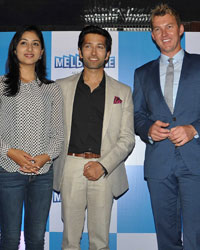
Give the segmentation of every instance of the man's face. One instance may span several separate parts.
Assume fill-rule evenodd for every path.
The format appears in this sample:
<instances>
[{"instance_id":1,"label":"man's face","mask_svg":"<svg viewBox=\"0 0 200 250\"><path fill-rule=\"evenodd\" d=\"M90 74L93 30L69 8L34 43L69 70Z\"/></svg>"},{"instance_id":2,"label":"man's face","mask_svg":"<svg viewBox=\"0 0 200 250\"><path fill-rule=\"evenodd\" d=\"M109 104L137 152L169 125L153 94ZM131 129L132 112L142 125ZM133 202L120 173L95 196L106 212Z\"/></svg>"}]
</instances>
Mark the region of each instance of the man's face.
<instances>
[{"instance_id":1,"label":"man's face","mask_svg":"<svg viewBox=\"0 0 200 250\"><path fill-rule=\"evenodd\" d=\"M82 52L79 48L79 57L83 59L84 67L88 68L89 69L97 69L104 68L105 61L109 60L110 52L106 52L106 38L103 36L99 34L96 34L90 33L86 35L85 34L84 41L82 47Z\"/></svg>"},{"instance_id":2,"label":"man's face","mask_svg":"<svg viewBox=\"0 0 200 250\"><path fill-rule=\"evenodd\" d=\"M180 40L182 33L183 35L184 29L183 25L179 25L181 26L179 28L175 18L175 17L169 14L167 14L163 16L155 16L153 19L153 26L152 37L153 39L159 47L162 54L172 57L181 49Z\"/></svg>"}]
</instances>

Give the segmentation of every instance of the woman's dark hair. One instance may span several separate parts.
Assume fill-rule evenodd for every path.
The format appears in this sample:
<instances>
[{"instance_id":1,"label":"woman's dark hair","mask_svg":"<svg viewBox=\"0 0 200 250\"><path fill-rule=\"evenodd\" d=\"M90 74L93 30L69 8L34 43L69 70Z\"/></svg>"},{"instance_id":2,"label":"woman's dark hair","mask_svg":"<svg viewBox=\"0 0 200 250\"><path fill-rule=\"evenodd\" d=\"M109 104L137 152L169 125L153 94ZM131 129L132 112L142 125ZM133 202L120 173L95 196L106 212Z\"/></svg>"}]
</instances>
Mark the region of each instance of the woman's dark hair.
<instances>
[{"instance_id":1,"label":"woman's dark hair","mask_svg":"<svg viewBox=\"0 0 200 250\"><path fill-rule=\"evenodd\" d=\"M9 46L8 55L6 66L6 73L7 73L4 81L5 85L4 91L4 95L8 96L12 96L16 95L19 91L20 87L20 76L19 65L19 61L16 55L16 48L23 34L28 31L29 32L33 31L38 37L40 41L41 45L41 48L44 50L42 55L40 59L36 62L35 71L37 76L41 82L42 85L42 83L47 84L52 83L52 81L46 79L46 56L44 42L43 36L41 31L35 26L25 26L27 27L22 27L16 32L11 41Z\"/></svg>"},{"instance_id":2,"label":"woman's dark hair","mask_svg":"<svg viewBox=\"0 0 200 250\"><path fill-rule=\"evenodd\" d=\"M112 40L112 39L108 31L97 26L91 25L89 26L84 27L79 36L78 44L78 48L82 51L82 47L84 40L85 35L92 33L94 34L98 34L104 36L106 39L106 50L107 52L111 52Z\"/></svg>"}]
</instances>

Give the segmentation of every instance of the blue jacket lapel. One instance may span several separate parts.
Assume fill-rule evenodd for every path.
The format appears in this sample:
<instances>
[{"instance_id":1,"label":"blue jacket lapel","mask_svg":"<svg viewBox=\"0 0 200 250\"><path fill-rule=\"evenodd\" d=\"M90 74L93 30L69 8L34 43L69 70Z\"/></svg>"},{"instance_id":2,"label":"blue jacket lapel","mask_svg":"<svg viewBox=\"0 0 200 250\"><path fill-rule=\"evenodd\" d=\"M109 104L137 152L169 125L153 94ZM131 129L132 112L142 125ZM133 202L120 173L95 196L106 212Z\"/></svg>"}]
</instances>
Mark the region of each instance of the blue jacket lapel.
<instances>
[{"instance_id":1,"label":"blue jacket lapel","mask_svg":"<svg viewBox=\"0 0 200 250\"><path fill-rule=\"evenodd\" d=\"M151 66L152 66L150 74L151 74L151 79L153 86L153 87L157 94L158 95L159 105L164 105L164 108L168 110L171 115L171 112L166 102L165 101L161 88L160 79L160 67L159 63L160 57L156 60L155 60Z\"/></svg>"},{"instance_id":2,"label":"blue jacket lapel","mask_svg":"<svg viewBox=\"0 0 200 250\"><path fill-rule=\"evenodd\" d=\"M185 95L187 91L188 79L187 79L189 75L188 71L189 72L190 71L189 66L190 66L189 59L189 55L186 51L184 55L183 62L180 77L178 89L176 99L174 110L174 114L178 109L179 111L180 106L182 106L185 100Z\"/></svg>"}]
</instances>

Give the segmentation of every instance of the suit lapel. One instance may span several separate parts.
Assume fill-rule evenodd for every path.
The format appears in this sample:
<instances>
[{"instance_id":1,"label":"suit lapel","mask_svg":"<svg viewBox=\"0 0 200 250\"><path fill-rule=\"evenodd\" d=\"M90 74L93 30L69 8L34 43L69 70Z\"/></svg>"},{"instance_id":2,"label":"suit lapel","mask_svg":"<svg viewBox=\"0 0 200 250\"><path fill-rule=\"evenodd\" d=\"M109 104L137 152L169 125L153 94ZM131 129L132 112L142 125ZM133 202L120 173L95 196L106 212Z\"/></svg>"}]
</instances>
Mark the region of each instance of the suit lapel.
<instances>
[{"instance_id":1,"label":"suit lapel","mask_svg":"<svg viewBox=\"0 0 200 250\"><path fill-rule=\"evenodd\" d=\"M160 66L159 62L160 58L158 58L152 66L153 68L152 67L150 74L153 76L151 77L153 84L153 88L156 92L158 96L158 97L160 100L160 104L162 104L167 108L170 113L171 113L169 108L164 98L164 96L161 89L160 76Z\"/></svg>"},{"instance_id":2,"label":"suit lapel","mask_svg":"<svg viewBox=\"0 0 200 250\"><path fill-rule=\"evenodd\" d=\"M66 87L64 91L65 103L65 115L66 119L65 120L67 128L67 136L66 134L67 140L67 144L69 143L71 131L72 115L73 110L73 106L76 89L78 82L79 79L81 74L79 74L74 77L74 79L68 84L66 84Z\"/></svg>"},{"instance_id":3,"label":"suit lapel","mask_svg":"<svg viewBox=\"0 0 200 250\"><path fill-rule=\"evenodd\" d=\"M154 89L158 94L161 99L163 96L161 89L160 82L160 75L159 71L160 73L159 66L159 59L157 59L152 66L151 70L150 68L151 74L151 79L153 83L154 86L153 87Z\"/></svg>"},{"instance_id":4,"label":"suit lapel","mask_svg":"<svg viewBox=\"0 0 200 250\"><path fill-rule=\"evenodd\" d=\"M108 127L112 111L113 104L114 98L114 91L113 86L114 84L111 78L106 74L106 81L105 98L105 102L104 115L103 124L102 139L103 139L106 133L106 131Z\"/></svg>"},{"instance_id":5,"label":"suit lapel","mask_svg":"<svg viewBox=\"0 0 200 250\"><path fill-rule=\"evenodd\" d=\"M184 100L185 96L184 94L186 89L187 89L188 81L187 76L188 78L188 71L190 71L189 66L190 66L188 54L186 51L184 55L183 62L180 77L178 88L176 99L174 110L175 113L176 109L179 109L180 104L182 107L182 103L184 103L185 99Z\"/></svg>"}]
</instances>

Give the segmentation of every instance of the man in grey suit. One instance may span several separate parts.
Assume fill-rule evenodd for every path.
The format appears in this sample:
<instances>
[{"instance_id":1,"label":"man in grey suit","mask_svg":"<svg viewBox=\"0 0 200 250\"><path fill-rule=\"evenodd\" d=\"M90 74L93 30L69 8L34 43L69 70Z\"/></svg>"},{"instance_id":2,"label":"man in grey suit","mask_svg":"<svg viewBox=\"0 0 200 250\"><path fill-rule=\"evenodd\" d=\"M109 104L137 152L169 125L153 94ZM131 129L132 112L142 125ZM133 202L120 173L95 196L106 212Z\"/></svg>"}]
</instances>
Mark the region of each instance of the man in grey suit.
<instances>
[{"instance_id":1,"label":"man in grey suit","mask_svg":"<svg viewBox=\"0 0 200 250\"><path fill-rule=\"evenodd\" d=\"M111 213L113 198L121 196L128 188L128 183L125 169L124 162L132 150L134 145L133 118L133 107L131 89L127 86L115 80L107 75L104 71L104 66L110 57L112 40L110 35L107 31L96 26L86 26L79 35L78 45L80 58L83 62L84 68L83 72L64 79L56 80L62 89L64 97L65 119L65 144L61 156L55 161L54 168L54 189L61 192L62 202L62 217L64 224L62 250L76 250L80 249L80 241L84 225L85 211L87 208L87 213L88 227L90 250L109 249L109 230Z\"/></svg>"}]
</instances>

